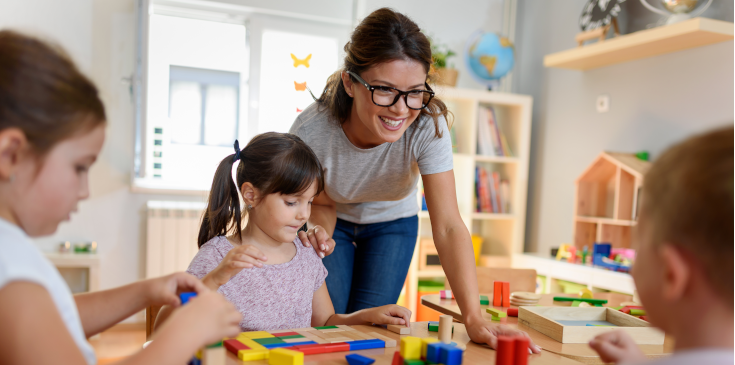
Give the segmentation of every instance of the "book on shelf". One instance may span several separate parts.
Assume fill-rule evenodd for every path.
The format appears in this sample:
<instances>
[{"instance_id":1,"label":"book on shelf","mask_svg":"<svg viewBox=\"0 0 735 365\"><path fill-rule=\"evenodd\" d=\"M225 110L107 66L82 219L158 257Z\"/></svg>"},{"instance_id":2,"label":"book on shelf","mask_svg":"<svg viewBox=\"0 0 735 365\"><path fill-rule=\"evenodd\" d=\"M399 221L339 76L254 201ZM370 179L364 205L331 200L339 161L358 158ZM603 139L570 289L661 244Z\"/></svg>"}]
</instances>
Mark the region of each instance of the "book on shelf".
<instances>
[{"instance_id":1,"label":"book on shelf","mask_svg":"<svg viewBox=\"0 0 735 365\"><path fill-rule=\"evenodd\" d=\"M501 179L498 172L488 172L484 167L476 166L475 187L476 211L482 213L509 213L510 209L509 201L510 199L510 186L509 181L505 179Z\"/></svg>"},{"instance_id":2,"label":"book on shelf","mask_svg":"<svg viewBox=\"0 0 735 365\"><path fill-rule=\"evenodd\" d=\"M487 156L513 156L504 133L502 131L496 118L495 112L492 107L486 107L480 106L478 113L477 154Z\"/></svg>"}]
</instances>

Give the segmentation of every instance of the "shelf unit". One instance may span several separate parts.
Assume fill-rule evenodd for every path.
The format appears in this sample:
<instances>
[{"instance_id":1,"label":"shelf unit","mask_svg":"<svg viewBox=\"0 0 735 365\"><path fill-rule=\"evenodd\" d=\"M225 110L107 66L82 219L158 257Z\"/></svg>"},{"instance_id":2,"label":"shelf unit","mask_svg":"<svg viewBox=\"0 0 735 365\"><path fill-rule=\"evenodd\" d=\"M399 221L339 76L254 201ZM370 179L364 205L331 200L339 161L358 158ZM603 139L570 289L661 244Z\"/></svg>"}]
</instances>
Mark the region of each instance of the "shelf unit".
<instances>
[{"instance_id":1,"label":"shelf unit","mask_svg":"<svg viewBox=\"0 0 735 365\"><path fill-rule=\"evenodd\" d=\"M480 235L483 239L482 255L484 262L509 266L513 255L523 253L528 178L532 98L525 95L436 86L435 91L454 115L453 127L457 150L454 154L454 172L458 205L461 217L471 234ZM475 168L478 164L491 171L497 171L503 179L508 179L510 187L510 213L502 214L476 212L474 199L475 183ZM499 127L505 135L513 155L509 157L483 156L476 154L477 144L478 110L486 106L493 107ZM419 214L419 237L408 274L405 297L407 306L416 315L418 279L444 277L443 270L418 270L419 245L420 239L432 237L431 224L428 212L422 210Z\"/></svg>"},{"instance_id":2,"label":"shelf unit","mask_svg":"<svg viewBox=\"0 0 735 365\"><path fill-rule=\"evenodd\" d=\"M673 52L726 41L733 40L733 23L724 21L699 17L673 24L640 31L588 45L551 54L544 56L544 66L576 70L588 70Z\"/></svg>"}]
</instances>

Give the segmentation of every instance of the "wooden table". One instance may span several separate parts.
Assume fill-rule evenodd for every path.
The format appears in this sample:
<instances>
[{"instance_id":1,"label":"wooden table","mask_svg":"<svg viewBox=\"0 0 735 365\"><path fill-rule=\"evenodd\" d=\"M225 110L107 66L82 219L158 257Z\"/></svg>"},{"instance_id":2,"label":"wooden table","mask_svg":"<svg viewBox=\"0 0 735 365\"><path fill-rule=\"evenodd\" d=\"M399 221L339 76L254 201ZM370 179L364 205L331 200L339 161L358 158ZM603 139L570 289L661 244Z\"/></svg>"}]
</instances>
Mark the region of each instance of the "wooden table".
<instances>
[{"instance_id":1,"label":"wooden table","mask_svg":"<svg viewBox=\"0 0 735 365\"><path fill-rule=\"evenodd\" d=\"M496 323L508 325L527 332L534 342L546 351L556 354L587 364L603 364L598 355L586 344L563 344L527 326L518 323L518 317L507 317ZM458 321L462 322L463 318L455 299L441 299L438 294L422 296L421 303L426 306L442 313L451 315ZM640 345L641 350L650 358L664 357L673 352L674 341L670 336L666 336L664 345ZM632 296L614 293L595 293L593 298L609 300L605 306L618 307L621 302L632 301ZM577 297L576 295L560 294L544 294L539 302L540 306L570 306L572 302L553 302L553 296ZM483 316L487 321L491 321L491 315L485 312L485 308L490 306L482 306ZM493 307L500 309L506 310L500 307ZM492 298L491 294L487 297Z\"/></svg>"},{"instance_id":2,"label":"wooden table","mask_svg":"<svg viewBox=\"0 0 735 365\"><path fill-rule=\"evenodd\" d=\"M345 356L354 353L376 359L375 365L391 364L394 353L399 350L400 338L408 335L399 335L377 326L357 325L352 327L365 333L374 332L398 340L398 346L393 348L385 348L311 355L305 355L304 364L325 364L346 365ZM491 365L495 364L495 351L484 345L479 345L471 342L463 324L455 323L452 341L467 346L463 359L463 364L484 364ZM579 363L554 353L542 352L541 354L529 355L529 364L538 365L554 364L565 365L579 365ZM438 332L428 332L428 322L413 322L411 326L411 336L420 337L438 337ZM241 362L234 354L227 352L227 365L241 365L245 364L264 365L269 361L263 360L248 362Z\"/></svg>"}]
</instances>

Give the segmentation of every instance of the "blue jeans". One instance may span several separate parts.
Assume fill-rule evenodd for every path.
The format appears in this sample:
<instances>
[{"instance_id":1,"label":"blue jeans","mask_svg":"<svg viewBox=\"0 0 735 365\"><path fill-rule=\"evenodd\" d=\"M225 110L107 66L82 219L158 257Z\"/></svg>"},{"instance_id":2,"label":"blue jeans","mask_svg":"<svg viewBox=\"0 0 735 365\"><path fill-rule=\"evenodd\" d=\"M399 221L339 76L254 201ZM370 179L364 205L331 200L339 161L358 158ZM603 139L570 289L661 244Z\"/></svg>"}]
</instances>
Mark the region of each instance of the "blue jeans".
<instances>
[{"instance_id":1,"label":"blue jeans","mask_svg":"<svg viewBox=\"0 0 735 365\"><path fill-rule=\"evenodd\" d=\"M332 254L322 260L328 271L326 283L336 313L341 314L350 313L363 309L396 303L404 283L416 243L418 232L418 216L413 216L392 221L369 224L357 224L338 219L333 237L336 243L336 247Z\"/></svg>"}]
</instances>

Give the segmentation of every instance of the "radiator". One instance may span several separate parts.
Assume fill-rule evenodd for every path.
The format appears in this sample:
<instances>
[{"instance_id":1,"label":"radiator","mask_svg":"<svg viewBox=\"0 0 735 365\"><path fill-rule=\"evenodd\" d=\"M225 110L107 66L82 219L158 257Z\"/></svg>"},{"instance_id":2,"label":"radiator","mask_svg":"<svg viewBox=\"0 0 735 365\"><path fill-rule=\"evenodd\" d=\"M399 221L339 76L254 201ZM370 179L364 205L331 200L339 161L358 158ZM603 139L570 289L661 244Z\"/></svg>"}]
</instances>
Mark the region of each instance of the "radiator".
<instances>
[{"instance_id":1,"label":"radiator","mask_svg":"<svg viewBox=\"0 0 735 365\"><path fill-rule=\"evenodd\" d=\"M198 250L197 238L203 212L206 207L206 203L192 202L147 201L147 233L146 278L153 278L180 271L185 271Z\"/></svg>"}]
</instances>

